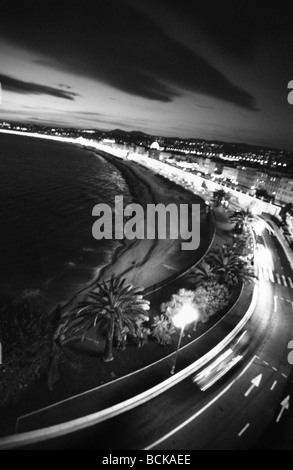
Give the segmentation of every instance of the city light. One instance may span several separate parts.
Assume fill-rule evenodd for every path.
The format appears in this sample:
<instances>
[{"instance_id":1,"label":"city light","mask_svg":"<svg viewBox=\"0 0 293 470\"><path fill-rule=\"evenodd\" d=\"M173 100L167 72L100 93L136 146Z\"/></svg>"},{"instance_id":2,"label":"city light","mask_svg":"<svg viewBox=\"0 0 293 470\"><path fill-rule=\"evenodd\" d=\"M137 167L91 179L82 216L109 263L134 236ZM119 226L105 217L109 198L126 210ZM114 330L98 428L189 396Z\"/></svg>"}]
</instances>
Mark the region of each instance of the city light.
<instances>
[{"instance_id":1,"label":"city light","mask_svg":"<svg viewBox=\"0 0 293 470\"><path fill-rule=\"evenodd\" d=\"M178 314L175 315L172 319L173 325L177 328L185 328L185 326L196 321L198 318L198 312L196 308L192 305L189 303L185 303L182 307Z\"/></svg>"}]
</instances>

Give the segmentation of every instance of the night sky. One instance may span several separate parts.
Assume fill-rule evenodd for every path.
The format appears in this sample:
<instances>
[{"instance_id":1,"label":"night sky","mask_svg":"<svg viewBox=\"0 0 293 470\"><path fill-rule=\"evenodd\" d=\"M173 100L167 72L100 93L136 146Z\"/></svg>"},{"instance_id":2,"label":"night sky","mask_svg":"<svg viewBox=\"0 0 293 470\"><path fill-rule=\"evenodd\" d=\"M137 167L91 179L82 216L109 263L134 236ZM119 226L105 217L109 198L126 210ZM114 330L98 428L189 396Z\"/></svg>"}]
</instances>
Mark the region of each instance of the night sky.
<instances>
[{"instance_id":1,"label":"night sky","mask_svg":"<svg viewBox=\"0 0 293 470\"><path fill-rule=\"evenodd\" d=\"M204 138L282 147L293 151L293 106L288 105L288 82L293 80L293 2L270 2L243 0L236 1L180 0L46 0L2 0L0 15L0 81L2 85L2 103L0 107L0 119L86 128L139 130L157 135Z\"/></svg>"}]
</instances>

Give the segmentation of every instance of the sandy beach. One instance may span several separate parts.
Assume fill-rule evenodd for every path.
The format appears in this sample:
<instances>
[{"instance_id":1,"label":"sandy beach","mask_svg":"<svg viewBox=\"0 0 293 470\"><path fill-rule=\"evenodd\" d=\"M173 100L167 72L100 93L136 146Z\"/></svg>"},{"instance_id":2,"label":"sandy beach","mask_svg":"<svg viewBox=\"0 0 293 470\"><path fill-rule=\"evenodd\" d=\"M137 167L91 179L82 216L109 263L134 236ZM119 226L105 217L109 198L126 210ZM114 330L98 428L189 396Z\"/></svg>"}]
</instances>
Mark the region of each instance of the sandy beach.
<instances>
[{"instance_id":1,"label":"sandy beach","mask_svg":"<svg viewBox=\"0 0 293 470\"><path fill-rule=\"evenodd\" d=\"M163 282L198 262L205 253L211 239L212 235L209 231L206 212L206 206L203 199L148 169L132 161L126 160L122 161L109 155L98 152L105 158L117 167L123 175L128 184L134 200L145 208L147 204L155 204L162 203L166 205L173 203L177 205L182 204L201 204L201 243L198 249L191 251L185 251L181 249L182 238L174 239L137 240L131 241L124 239L122 247L117 250L111 263L100 270L97 280L107 280L114 274L123 276L132 284L141 286L148 290L153 286Z\"/></svg>"}]
</instances>

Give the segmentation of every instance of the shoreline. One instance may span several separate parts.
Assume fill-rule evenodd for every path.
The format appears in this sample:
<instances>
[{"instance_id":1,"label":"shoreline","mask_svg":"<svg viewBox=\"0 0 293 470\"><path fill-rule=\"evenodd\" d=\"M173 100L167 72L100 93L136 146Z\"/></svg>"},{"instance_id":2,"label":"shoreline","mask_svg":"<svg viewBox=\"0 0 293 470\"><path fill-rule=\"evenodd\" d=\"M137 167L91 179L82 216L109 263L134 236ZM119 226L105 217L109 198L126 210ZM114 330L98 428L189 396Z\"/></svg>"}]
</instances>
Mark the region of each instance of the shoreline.
<instances>
[{"instance_id":1,"label":"shoreline","mask_svg":"<svg viewBox=\"0 0 293 470\"><path fill-rule=\"evenodd\" d=\"M77 145L83 149L89 151L102 158L115 167L120 173L128 186L129 192L135 203L139 203L143 206L150 203L162 203L166 205L173 203L177 205L183 203L196 203L201 205L204 221L201 215L201 243L198 249L191 252L187 251L181 251L181 240L157 240L119 240L120 246L115 247L110 256L110 261L97 267L91 280L85 284L81 283L79 288L73 296L64 299L62 308L66 308L70 304L79 296L92 288L99 280L109 278L112 274L119 275L127 278L127 282L141 286L145 289L149 289L153 285L165 282L178 274L201 259L205 242L207 226L205 212L205 204L203 199L152 170L127 159L122 159L96 148L90 143L86 145L77 139L64 138L38 134L0 130L0 133L30 138L38 138Z\"/></svg>"},{"instance_id":2,"label":"shoreline","mask_svg":"<svg viewBox=\"0 0 293 470\"><path fill-rule=\"evenodd\" d=\"M117 267L124 268L126 259L129 264L138 253L142 254L139 266L130 266L128 281L139 277L148 281L150 285L163 279L167 280L175 274L179 274L183 267L189 266L198 262L205 253L209 239L207 232L206 217L201 225L201 244L198 250L191 252L180 250L181 240L137 240L144 243L133 243L133 241L121 240L123 244L114 251L112 259L110 263L100 267L94 281L84 286L82 290L76 293L69 303L81 300L81 296L86 296L89 290L94 288L94 283L103 276L108 276L113 271L117 274ZM105 159L118 169L125 180L131 195L135 199L143 198L147 192L151 202L169 203L174 202L178 204L183 203L200 202L206 215L205 201L191 192L153 171L134 162L121 160L109 154L105 154L101 151L85 147L88 150ZM49 402L54 402L60 400L59 393L66 398L79 392L81 374L76 377L73 371L66 366L64 374L53 393L50 393ZM82 388L91 388L93 377L100 373L95 352L93 351L83 359L84 352L74 353L79 354L84 382ZM47 387L46 383L36 382L24 396L24 401L30 403L35 410L35 402L40 408L44 400L48 398ZM101 381L109 381L109 369L115 375L116 368L121 362L109 365L105 378L105 370L100 377ZM159 345L154 352L160 356L172 352L172 345L164 351ZM127 356L122 355L121 359L123 366L120 372L128 370ZM22 397L20 401L20 411L16 406L16 414L21 415ZM45 395L40 399L40 404L37 400L41 390ZM136 354L136 349L130 348L130 354ZM62 306L62 313L65 312L68 304ZM143 244L145 244L145 251L141 253ZM169 286L164 295L169 295ZM149 354L146 349L147 359L149 361ZM146 360L145 356L137 363ZM161 304L162 290L159 295ZM140 190L144 186L144 193ZM148 203L145 197L144 204ZM96 372L93 375L93 367Z\"/></svg>"}]
</instances>

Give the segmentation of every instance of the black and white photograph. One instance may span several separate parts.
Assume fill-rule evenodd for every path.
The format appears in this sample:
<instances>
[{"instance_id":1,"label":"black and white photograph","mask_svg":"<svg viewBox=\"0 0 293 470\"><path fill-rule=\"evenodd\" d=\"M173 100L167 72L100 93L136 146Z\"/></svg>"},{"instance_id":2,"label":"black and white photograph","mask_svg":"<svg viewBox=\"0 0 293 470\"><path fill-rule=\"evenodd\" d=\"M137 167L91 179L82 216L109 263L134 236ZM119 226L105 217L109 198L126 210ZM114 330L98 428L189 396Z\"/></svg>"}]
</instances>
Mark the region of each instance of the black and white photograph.
<instances>
[{"instance_id":1,"label":"black and white photograph","mask_svg":"<svg viewBox=\"0 0 293 470\"><path fill-rule=\"evenodd\" d=\"M238 0L2 0L0 6L0 450L98 450L97 465L120 465L132 468L147 465L194 465L196 450L293 450L293 3L288 1Z\"/></svg>"}]
</instances>

